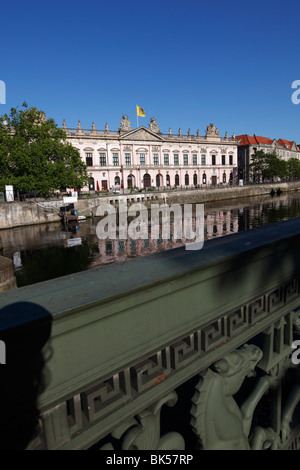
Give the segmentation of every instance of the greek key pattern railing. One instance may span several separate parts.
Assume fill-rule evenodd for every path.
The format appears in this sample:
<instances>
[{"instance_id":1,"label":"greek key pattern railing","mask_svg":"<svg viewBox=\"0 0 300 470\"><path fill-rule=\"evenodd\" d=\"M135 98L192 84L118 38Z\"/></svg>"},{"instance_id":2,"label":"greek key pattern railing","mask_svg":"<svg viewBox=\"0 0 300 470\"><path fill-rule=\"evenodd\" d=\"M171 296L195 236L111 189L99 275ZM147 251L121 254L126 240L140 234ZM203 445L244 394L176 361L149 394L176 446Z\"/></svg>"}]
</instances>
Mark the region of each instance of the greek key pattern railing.
<instances>
[{"instance_id":1,"label":"greek key pattern railing","mask_svg":"<svg viewBox=\"0 0 300 470\"><path fill-rule=\"evenodd\" d=\"M120 371L116 371L98 383L84 390L41 415L41 430L38 440L43 448L70 448L80 446L80 437L84 433L94 435L90 442L95 443L95 435L98 441L111 433L120 438L119 426L120 412L125 406L128 411L122 414L124 432L128 419L130 428L133 422L142 422L142 418L136 419L143 411L150 390L152 402L154 399L153 390L157 390L156 400L161 400L165 394L174 393L174 389L194 376L201 373L221 359L231 354L236 349L260 336L260 343L257 349L262 353L257 364L257 368L271 387L272 378L277 377L292 366L290 357L293 339L294 309L299 301L300 287L300 278L296 277L268 292L208 323L203 325L183 337ZM270 441L274 448L299 448L299 439L290 428L283 441L280 437L281 429L272 429L270 439L269 433L262 430L254 440L254 448ZM205 448L205 439L197 418L197 412L193 411L194 428L201 444ZM160 433L157 429L156 448L161 448ZM248 448L248 439L247 435L239 448ZM153 419L160 412L151 410L150 414ZM182 449L182 438L177 436L179 445ZM142 448L152 448L143 443ZM123 443L123 448L129 448Z\"/></svg>"}]
</instances>

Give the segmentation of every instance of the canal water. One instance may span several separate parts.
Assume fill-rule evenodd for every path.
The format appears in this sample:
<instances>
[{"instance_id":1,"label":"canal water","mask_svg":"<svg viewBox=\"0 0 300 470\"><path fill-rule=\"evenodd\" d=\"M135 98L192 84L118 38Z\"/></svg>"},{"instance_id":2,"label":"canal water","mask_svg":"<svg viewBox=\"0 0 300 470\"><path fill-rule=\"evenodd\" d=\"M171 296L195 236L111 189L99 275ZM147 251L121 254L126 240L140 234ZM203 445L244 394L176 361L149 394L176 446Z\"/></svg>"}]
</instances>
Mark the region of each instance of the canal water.
<instances>
[{"instance_id":1,"label":"canal water","mask_svg":"<svg viewBox=\"0 0 300 470\"><path fill-rule=\"evenodd\" d=\"M95 218L85 220L67 227L60 222L15 228L0 231L3 248L2 255L12 259L18 287L24 286L70 274L99 266L122 261L156 252L175 248L184 244L182 240L173 240L172 231L170 238L166 240L160 237L155 240L99 240L96 233L96 228L100 219ZM295 192L281 195L252 197L213 203L204 204L205 223L204 232L206 240L231 234L288 219L300 217L300 193Z\"/></svg>"}]
</instances>

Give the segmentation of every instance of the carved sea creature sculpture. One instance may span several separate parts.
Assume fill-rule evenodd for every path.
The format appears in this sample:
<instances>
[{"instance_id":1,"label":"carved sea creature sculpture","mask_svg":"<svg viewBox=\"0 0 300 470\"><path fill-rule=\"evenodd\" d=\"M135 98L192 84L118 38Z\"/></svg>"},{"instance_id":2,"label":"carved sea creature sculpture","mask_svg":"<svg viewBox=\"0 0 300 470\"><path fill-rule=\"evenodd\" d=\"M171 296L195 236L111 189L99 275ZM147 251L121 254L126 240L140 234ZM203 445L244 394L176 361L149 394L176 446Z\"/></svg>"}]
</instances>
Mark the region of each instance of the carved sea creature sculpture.
<instances>
[{"instance_id":1,"label":"carved sea creature sculpture","mask_svg":"<svg viewBox=\"0 0 300 470\"><path fill-rule=\"evenodd\" d=\"M278 437L272 428L264 429L256 427L253 442L250 446L249 437L254 411L260 399L270 387L276 384L276 378L267 376L260 378L254 390L240 408L232 396L239 390L245 378L255 376L255 367L262 357L262 351L254 345L246 345L240 349L234 351L215 363L201 375L200 380L196 387L196 392L192 400L193 404L191 411L192 418L191 424L199 439L202 449L209 450L245 450L253 448L277 447Z\"/></svg>"}]
</instances>

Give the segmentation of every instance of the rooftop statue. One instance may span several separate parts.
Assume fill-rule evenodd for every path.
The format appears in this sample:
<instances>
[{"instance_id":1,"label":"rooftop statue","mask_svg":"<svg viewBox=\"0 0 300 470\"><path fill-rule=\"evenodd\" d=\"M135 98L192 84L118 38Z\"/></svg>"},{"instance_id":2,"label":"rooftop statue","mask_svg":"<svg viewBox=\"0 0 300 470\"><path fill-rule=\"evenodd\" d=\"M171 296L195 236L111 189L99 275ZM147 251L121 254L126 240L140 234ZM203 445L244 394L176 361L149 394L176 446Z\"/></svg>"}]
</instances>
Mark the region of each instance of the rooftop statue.
<instances>
[{"instance_id":1,"label":"rooftop statue","mask_svg":"<svg viewBox=\"0 0 300 470\"><path fill-rule=\"evenodd\" d=\"M123 115L120 124L119 130L122 131L128 131L132 130L131 126L131 122L128 120L128 116L127 115Z\"/></svg>"},{"instance_id":2,"label":"rooftop statue","mask_svg":"<svg viewBox=\"0 0 300 470\"><path fill-rule=\"evenodd\" d=\"M208 127L207 125L206 132L206 136L219 136L219 132L217 128L211 123Z\"/></svg>"},{"instance_id":3,"label":"rooftop statue","mask_svg":"<svg viewBox=\"0 0 300 470\"><path fill-rule=\"evenodd\" d=\"M149 119L151 120L150 121L149 128L152 132L159 133L160 131L159 126L156 121L156 119L157 118L153 117Z\"/></svg>"}]
</instances>

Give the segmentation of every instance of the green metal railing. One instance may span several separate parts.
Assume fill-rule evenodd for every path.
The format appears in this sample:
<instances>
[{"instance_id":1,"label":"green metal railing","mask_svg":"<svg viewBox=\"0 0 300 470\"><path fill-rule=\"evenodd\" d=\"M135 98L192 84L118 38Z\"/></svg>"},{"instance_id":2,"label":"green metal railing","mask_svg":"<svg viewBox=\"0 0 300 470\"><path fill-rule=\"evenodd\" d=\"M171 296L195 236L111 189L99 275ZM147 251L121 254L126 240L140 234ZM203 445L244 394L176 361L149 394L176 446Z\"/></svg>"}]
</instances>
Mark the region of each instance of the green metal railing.
<instances>
[{"instance_id":1,"label":"green metal railing","mask_svg":"<svg viewBox=\"0 0 300 470\"><path fill-rule=\"evenodd\" d=\"M292 360L292 343L298 337L299 325L296 309L300 304L300 219L288 221L206 242L202 251L188 251L181 248L79 273L0 294L0 339L6 343L7 363L1 367L2 381L0 421L2 447L54 449L87 449L95 445L102 449L198 449L299 448L300 431L299 426L300 377L298 367Z\"/></svg>"}]
</instances>

